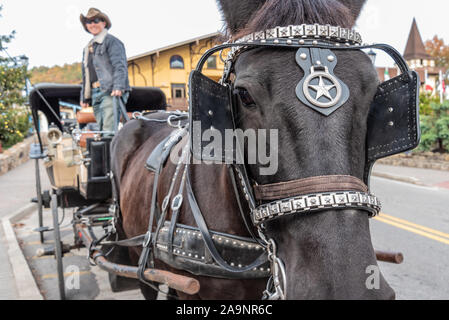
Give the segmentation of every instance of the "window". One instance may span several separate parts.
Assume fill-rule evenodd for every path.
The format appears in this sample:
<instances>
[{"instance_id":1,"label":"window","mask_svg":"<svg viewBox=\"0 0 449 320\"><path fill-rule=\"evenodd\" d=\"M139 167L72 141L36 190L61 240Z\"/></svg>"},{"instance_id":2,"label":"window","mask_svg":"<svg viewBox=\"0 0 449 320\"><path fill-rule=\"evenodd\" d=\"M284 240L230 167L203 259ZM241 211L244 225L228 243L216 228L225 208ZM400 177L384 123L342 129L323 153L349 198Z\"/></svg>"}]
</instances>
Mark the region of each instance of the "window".
<instances>
[{"instance_id":1,"label":"window","mask_svg":"<svg viewBox=\"0 0 449 320\"><path fill-rule=\"evenodd\" d=\"M171 85L172 89L172 98L175 99L183 99L186 97L186 93L185 84L173 84Z\"/></svg>"},{"instance_id":2,"label":"window","mask_svg":"<svg viewBox=\"0 0 449 320\"><path fill-rule=\"evenodd\" d=\"M207 63L207 68L210 69L217 69L217 58L216 56L212 56L208 58Z\"/></svg>"},{"instance_id":3,"label":"window","mask_svg":"<svg viewBox=\"0 0 449 320\"><path fill-rule=\"evenodd\" d=\"M184 62L182 57L178 55L174 55L176 56L172 56L170 60L170 68L173 69L184 69Z\"/></svg>"}]
</instances>

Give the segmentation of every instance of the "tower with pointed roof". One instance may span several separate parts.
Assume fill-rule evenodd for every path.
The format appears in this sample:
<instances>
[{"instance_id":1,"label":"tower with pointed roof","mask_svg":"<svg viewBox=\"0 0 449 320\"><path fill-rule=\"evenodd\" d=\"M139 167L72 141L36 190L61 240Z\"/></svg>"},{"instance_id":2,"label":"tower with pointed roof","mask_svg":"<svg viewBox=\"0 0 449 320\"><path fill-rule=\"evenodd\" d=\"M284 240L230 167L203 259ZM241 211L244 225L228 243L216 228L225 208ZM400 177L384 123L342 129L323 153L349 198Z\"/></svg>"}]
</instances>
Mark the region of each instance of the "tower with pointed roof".
<instances>
[{"instance_id":1,"label":"tower with pointed roof","mask_svg":"<svg viewBox=\"0 0 449 320\"><path fill-rule=\"evenodd\" d=\"M414 17L406 48L404 54L404 58L412 69L415 69L431 67L435 67L435 61L426 51L425 46L418 28L417 23Z\"/></svg>"},{"instance_id":2,"label":"tower with pointed roof","mask_svg":"<svg viewBox=\"0 0 449 320\"><path fill-rule=\"evenodd\" d=\"M420 77L421 83L423 86L424 91L436 93L440 83L441 74L445 74L446 68L436 67L435 59L426 52L426 49L420 33L416 19L414 18L404 54L404 57L410 68L418 73Z\"/></svg>"}]
</instances>

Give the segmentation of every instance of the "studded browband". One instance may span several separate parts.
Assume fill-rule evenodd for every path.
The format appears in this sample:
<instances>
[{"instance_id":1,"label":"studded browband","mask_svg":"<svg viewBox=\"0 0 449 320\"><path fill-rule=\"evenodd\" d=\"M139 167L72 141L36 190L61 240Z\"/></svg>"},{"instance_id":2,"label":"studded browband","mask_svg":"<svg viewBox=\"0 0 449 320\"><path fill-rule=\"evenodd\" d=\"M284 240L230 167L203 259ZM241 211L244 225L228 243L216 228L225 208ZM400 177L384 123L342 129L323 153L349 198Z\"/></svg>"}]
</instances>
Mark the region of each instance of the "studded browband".
<instances>
[{"instance_id":1,"label":"studded browband","mask_svg":"<svg viewBox=\"0 0 449 320\"><path fill-rule=\"evenodd\" d=\"M340 43L348 46L362 46L362 38L360 34L354 30L350 29L327 25L312 24L314 25L301 24L303 25L292 25L285 27L277 27L263 31L253 33L238 39L234 41L230 40L229 43L240 44L245 44L258 43L263 44L273 42L273 44L300 45L305 45L308 40L312 40L312 44L314 43L318 44L318 40L326 40L335 43L338 47ZM227 60L234 60L238 54L246 49L243 47L232 47L228 55Z\"/></svg>"},{"instance_id":2,"label":"studded browband","mask_svg":"<svg viewBox=\"0 0 449 320\"><path fill-rule=\"evenodd\" d=\"M306 214L329 209L339 210L348 209L358 209L366 211L373 217L379 214L381 208L381 204L378 198L368 193L368 187L360 180L351 176L327 176L315 177L287 182L254 187L254 196L259 202L278 200L256 207L252 212L253 221L255 225L259 225L264 222L283 216L295 214Z\"/></svg>"},{"instance_id":3,"label":"studded browband","mask_svg":"<svg viewBox=\"0 0 449 320\"><path fill-rule=\"evenodd\" d=\"M280 38L322 38L334 41L345 42L353 44L362 44L362 38L360 34L354 30L336 26L313 24L314 25L303 24L301 25L292 25L285 27L277 27L263 31L256 32L235 40L234 43L249 42L256 40L268 40Z\"/></svg>"}]
</instances>

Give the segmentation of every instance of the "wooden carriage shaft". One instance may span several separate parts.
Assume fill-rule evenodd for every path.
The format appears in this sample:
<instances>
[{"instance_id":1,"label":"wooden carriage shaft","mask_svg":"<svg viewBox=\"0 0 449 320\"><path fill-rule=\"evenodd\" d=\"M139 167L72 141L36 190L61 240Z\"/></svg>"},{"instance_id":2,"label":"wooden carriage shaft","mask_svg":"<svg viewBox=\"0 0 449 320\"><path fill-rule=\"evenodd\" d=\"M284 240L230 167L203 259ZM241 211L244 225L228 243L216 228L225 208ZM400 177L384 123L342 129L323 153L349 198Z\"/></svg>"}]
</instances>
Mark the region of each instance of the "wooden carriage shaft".
<instances>
[{"instance_id":1,"label":"wooden carriage shaft","mask_svg":"<svg viewBox=\"0 0 449 320\"><path fill-rule=\"evenodd\" d=\"M390 263L395 264L402 264L404 260L404 257L402 253L394 253L386 252L376 251L376 256L378 261Z\"/></svg>"},{"instance_id":2,"label":"wooden carriage shaft","mask_svg":"<svg viewBox=\"0 0 449 320\"><path fill-rule=\"evenodd\" d=\"M179 275L167 271L152 269L147 269L144 274L146 280L166 285L175 290L183 292L190 295L194 295L198 293L200 289L200 283L195 279ZM96 264L103 270L127 278L138 279L138 268L136 267L115 264L108 261L104 256L100 255L100 251L94 251L92 255ZM89 248L92 242L92 239L84 225L78 224L75 227L81 239L86 247Z\"/></svg>"}]
</instances>

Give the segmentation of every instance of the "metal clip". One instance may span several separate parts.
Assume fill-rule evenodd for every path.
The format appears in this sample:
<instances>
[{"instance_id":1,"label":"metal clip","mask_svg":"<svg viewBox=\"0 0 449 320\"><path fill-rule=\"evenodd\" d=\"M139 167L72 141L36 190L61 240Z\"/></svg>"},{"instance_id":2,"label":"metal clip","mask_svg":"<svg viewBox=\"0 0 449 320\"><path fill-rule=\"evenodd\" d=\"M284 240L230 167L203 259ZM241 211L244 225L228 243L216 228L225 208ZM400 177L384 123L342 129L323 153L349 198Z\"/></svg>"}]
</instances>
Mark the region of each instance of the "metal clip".
<instances>
[{"instance_id":1,"label":"metal clip","mask_svg":"<svg viewBox=\"0 0 449 320\"><path fill-rule=\"evenodd\" d=\"M282 262L279 258L275 258L271 265L273 270L272 282L273 284L274 292L269 294L268 300L286 300L286 293L287 288L286 277L286 273L285 268Z\"/></svg>"},{"instance_id":2,"label":"metal clip","mask_svg":"<svg viewBox=\"0 0 449 320\"><path fill-rule=\"evenodd\" d=\"M264 232L265 227L262 224L258 229L259 235L264 243L266 243L266 249L268 253L268 259L270 263L272 275L267 283L267 287L263 294L263 300L286 300L287 282L286 272L285 267L283 263L277 256L277 247L275 242L272 238L268 240Z\"/></svg>"},{"instance_id":3,"label":"metal clip","mask_svg":"<svg viewBox=\"0 0 449 320\"><path fill-rule=\"evenodd\" d=\"M145 238L142 246L145 248L149 247L150 244L152 239L152 232L150 231L148 231L145 236Z\"/></svg>"}]
</instances>

